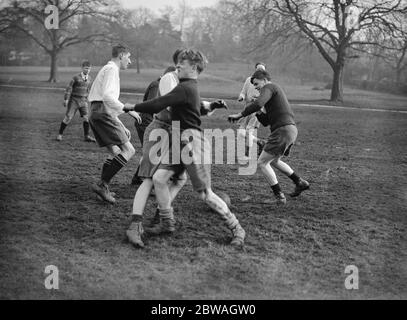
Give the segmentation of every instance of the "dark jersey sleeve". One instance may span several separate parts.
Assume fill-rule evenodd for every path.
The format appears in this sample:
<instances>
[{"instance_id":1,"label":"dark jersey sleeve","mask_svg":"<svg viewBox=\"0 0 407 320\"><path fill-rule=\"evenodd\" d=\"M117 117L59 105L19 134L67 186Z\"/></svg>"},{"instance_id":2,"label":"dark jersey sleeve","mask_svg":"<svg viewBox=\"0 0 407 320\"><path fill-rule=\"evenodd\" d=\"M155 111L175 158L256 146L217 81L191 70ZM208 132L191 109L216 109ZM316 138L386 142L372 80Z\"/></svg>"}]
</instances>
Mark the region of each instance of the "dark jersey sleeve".
<instances>
[{"instance_id":1,"label":"dark jersey sleeve","mask_svg":"<svg viewBox=\"0 0 407 320\"><path fill-rule=\"evenodd\" d=\"M140 103L135 105L134 110L138 112L149 113L157 113L169 106L175 108L179 105L186 102L187 98L185 93L185 89L181 86L177 85L172 91L165 95L151 100Z\"/></svg>"},{"instance_id":2,"label":"dark jersey sleeve","mask_svg":"<svg viewBox=\"0 0 407 320\"><path fill-rule=\"evenodd\" d=\"M76 75L70 82L65 91L64 100L69 100L73 90L73 86L75 85L76 79Z\"/></svg>"},{"instance_id":3,"label":"dark jersey sleeve","mask_svg":"<svg viewBox=\"0 0 407 320\"><path fill-rule=\"evenodd\" d=\"M143 102L146 101L150 100L157 97L158 95L159 81L156 80L151 83L150 84L146 90L146 91L143 98Z\"/></svg>"},{"instance_id":4,"label":"dark jersey sleeve","mask_svg":"<svg viewBox=\"0 0 407 320\"><path fill-rule=\"evenodd\" d=\"M93 79L89 74L88 76L88 80L87 93L89 94L91 87L93 83Z\"/></svg>"},{"instance_id":5,"label":"dark jersey sleeve","mask_svg":"<svg viewBox=\"0 0 407 320\"><path fill-rule=\"evenodd\" d=\"M273 94L271 90L268 86L264 86L260 91L260 96L253 102L248 105L241 113L244 117L245 117L253 113L258 111L272 98L272 94Z\"/></svg>"}]
</instances>

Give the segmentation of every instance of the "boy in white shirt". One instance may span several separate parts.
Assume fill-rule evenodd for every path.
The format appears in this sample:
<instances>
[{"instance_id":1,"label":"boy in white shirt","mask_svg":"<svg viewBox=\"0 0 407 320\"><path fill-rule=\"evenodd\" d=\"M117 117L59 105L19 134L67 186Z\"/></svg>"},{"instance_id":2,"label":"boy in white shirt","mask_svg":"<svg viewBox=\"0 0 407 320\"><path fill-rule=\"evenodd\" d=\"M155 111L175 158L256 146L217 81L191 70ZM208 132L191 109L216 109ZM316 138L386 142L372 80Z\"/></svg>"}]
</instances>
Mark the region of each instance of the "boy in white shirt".
<instances>
[{"instance_id":1,"label":"boy in white shirt","mask_svg":"<svg viewBox=\"0 0 407 320\"><path fill-rule=\"evenodd\" d=\"M111 180L129 160L133 157L135 150L133 146L130 142L130 132L117 117L123 113L123 103L119 102L120 88L120 79L119 75L120 69L126 70L131 62L129 50L122 45L117 45L112 48L112 59L100 70L93 83L88 98L91 104L90 125L97 142L100 147L106 147L107 151L115 158L107 159L102 168L101 178L100 182L92 186L93 191L99 195L104 200L110 203L115 203L115 198L109 190L108 186ZM140 116L135 112L134 117L141 122Z\"/></svg>"}]
</instances>

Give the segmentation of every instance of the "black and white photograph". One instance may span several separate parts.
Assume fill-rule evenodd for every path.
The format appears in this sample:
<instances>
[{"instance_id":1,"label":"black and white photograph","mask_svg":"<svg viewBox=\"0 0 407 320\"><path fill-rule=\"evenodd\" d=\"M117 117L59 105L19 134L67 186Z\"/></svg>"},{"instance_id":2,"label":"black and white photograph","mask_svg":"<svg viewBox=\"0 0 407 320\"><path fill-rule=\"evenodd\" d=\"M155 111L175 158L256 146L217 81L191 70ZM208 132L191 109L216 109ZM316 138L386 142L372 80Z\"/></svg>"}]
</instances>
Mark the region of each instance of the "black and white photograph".
<instances>
[{"instance_id":1,"label":"black and white photograph","mask_svg":"<svg viewBox=\"0 0 407 320\"><path fill-rule=\"evenodd\" d=\"M261 309L254 301L301 300L406 300L407 292L407 0L0 0L0 300L113 300L150 301L142 311L153 318L226 315L256 318Z\"/></svg>"}]
</instances>

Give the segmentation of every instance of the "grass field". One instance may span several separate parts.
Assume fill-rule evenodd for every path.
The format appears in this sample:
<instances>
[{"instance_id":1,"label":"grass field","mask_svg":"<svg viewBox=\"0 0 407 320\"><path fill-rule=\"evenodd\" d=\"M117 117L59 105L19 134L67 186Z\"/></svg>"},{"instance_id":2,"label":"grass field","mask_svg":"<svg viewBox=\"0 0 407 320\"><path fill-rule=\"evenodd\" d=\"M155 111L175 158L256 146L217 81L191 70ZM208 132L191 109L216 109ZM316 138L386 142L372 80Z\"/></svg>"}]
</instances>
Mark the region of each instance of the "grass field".
<instances>
[{"instance_id":1,"label":"grass field","mask_svg":"<svg viewBox=\"0 0 407 320\"><path fill-rule=\"evenodd\" d=\"M299 127L299 138L288 162L311 183L311 189L281 208L263 202L272 194L260 171L253 176L238 176L237 165L214 165L212 171L213 189L227 192L232 200L232 207L247 232L247 241L243 252L227 246L230 236L217 215L208 210L193 192L189 182L175 203L177 230L172 237L147 238L147 248L137 251L124 239L135 189L129 184L140 154L140 146L131 120L124 114L122 120L132 131L137 156L114 179L112 188L118 195L118 203L113 206L100 203L90 191L89 185L98 179L105 154L94 145L82 141L81 121L76 116L60 144L54 140L64 112L61 91L0 88L0 299L312 299L407 298L407 164L406 114L352 110L337 110L294 107ZM59 267L60 289L49 291L44 288L45 268L48 264ZM344 286L346 265L356 265L359 269L359 290L347 291ZM226 111L202 122L204 127L227 129ZM288 192L293 187L286 178L279 176L283 189ZM147 218L153 214L155 204L152 198L146 212ZM253 195L253 202L240 201L245 195ZM228 101L233 113L239 106L234 101ZM124 100L135 98L123 96Z\"/></svg>"},{"instance_id":2,"label":"grass field","mask_svg":"<svg viewBox=\"0 0 407 320\"><path fill-rule=\"evenodd\" d=\"M211 97L231 99L237 99L239 93L247 76L253 72L251 65L212 63L208 65L208 69L203 72L200 78L200 88L202 97ZM77 68L67 67L59 68L59 82L52 84L46 82L49 76L49 68L45 67L0 67L0 84L20 84L36 86L49 86L65 88L75 73L79 72ZM407 110L407 96L398 95L354 89L345 87L344 92L344 106L402 110ZM312 90L316 87L322 87L327 83L310 82L302 85L300 79L289 78L284 75L276 74L272 73L273 80L282 86L287 93L291 102L298 103L308 103L330 105L330 90ZM159 77L164 68L160 69L142 69L139 75L134 68L121 73L121 83L122 91L143 93L150 82ZM91 74L95 77L100 67L93 67Z\"/></svg>"}]
</instances>

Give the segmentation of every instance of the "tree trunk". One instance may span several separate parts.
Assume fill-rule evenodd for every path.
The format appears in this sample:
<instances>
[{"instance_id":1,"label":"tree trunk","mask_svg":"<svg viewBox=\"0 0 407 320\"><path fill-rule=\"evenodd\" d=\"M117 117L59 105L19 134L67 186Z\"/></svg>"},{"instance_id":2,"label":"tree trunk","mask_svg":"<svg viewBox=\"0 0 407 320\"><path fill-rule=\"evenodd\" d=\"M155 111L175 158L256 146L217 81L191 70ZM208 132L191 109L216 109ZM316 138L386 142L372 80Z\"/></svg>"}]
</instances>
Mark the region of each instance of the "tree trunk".
<instances>
[{"instance_id":1,"label":"tree trunk","mask_svg":"<svg viewBox=\"0 0 407 320\"><path fill-rule=\"evenodd\" d=\"M137 74L141 73L140 72L139 56L139 48L137 48L136 51L136 62Z\"/></svg>"},{"instance_id":2,"label":"tree trunk","mask_svg":"<svg viewBox=\"0 0 407 320\"><path fill-rule=\"evenodd\" d=\"M399 66L396 70L396 82L398 86L401 86L402 85L401 80L401 73L402 71L400 67Z\"/></svg>"},{"instance_id":3,"label":"tree trunk","mask_svg":"<svg viewBox=\"0 0 407 320\"><path fill-rule=\"evenodd\" d=\"M50 52L51 63L50 70L50 76L48 82L57 82L58 80L57 76L58 70L58 64L57 66L58 58L58 51L54 50Z\"/></svg>"},{"instance_id":4,"label":"tree trunk","mask_svg":"<svg viewBox=\"0 0 407 320\"><path fill-rule=\"evenodd\" d=\"M343 100L343 75L344 65L342 64L336 64L333 69L334 73L332 87L331 92L331 96L330 100L336 102L342 102Z\"/></svg>"}]
</instances>

